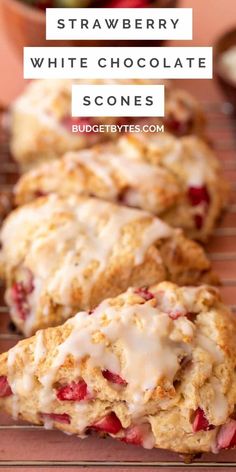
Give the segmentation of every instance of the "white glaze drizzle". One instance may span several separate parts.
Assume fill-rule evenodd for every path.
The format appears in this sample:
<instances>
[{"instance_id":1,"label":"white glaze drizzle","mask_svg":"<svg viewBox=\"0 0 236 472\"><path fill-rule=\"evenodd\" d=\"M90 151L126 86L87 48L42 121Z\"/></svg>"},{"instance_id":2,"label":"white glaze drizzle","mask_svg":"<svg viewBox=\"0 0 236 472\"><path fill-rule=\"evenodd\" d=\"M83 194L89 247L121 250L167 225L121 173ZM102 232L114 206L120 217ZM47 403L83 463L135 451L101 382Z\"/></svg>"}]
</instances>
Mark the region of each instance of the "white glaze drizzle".
<instances>
[{"instance_id":1,"label":"white glaze drizzle","mask_svg":"<svg viewBox=\"0 0 236 472\"><path fill-rule=\"evenodd\" d=\"M153 390L161 380L165 378L171 383L179 366L178 357L190 351L190 346L182 341L180 333L183 326L177 326L165 313L158 313L156 309L147 305L125 306L120 309L111 306L105 301L99 305L91 317L88 317L87 313L81 313L66 323L72 327L72 331L64 343L58 347L58 352L48 373L39 379L43 385L41 400L44 407L52 402L52 386L57 370L65 361L68 354L72 355L78 362L89 354L88 364L91 368L99 366L103 370L107 369L122 375L128 383L127 389L133 399L134 409L145 402L145 394L147 390ZM122 367L116 354L106 347L113 344L121 343L124 362ZM188 331L193 337L193 326L186 318L182 323L188 325ZM101 342L94 342L93 335L98 332L101 334ZM102 323L102 316L105 312L108 322L105 327ZM179 333L178 340L171 340L171 335L175 332Z\"/></svg>"},{"instance_id":2,"label":"white glaze drizzle","mask_svg":"<svg viewBox=\"0 0 236 472\"><path fill-rule=\"evenodd\" d=\"M213 342L210 338L206 336L202 333L197 333L197 342L200 347L205 351L206 351L211 355L212 359L215 364L223 362L224 357L222 352L217 344Z\"/></svg>"},{"instance_id":3,"label":"white glaze drizzle","mask_svg":"<svg viewBox=\"0 0 236 472\"><path fill-rule=\"evenodd\" d=\"M212 403L211 404L213 415L216 420L217 424L222 424L227 420L228 414L228 403L226 398L222 390L222 386L220 382L216 377L212 377L211 380L211 385L213 389L214 394L214 398Z\"/></svg>"},{"instance_id":4,"label":"white glaze drizzle","mask_svg":"<svg viewBox=\"0 0 236 472\"><path fill-rule=\"evenodd\" d=\"M35 290L29 298L34 307L34 297L38 299L40 292L40 280L47 280L47 291L52 294L56 293L60 303L64 305L70 305L73 282L76 279L76 285L82 287L84 303L88 303L92 286L106 268L114 248L121 236L122 231L127 224L134 224L138 221L143 221L146 226L138 235L139 240L135 247L130 244L130 250L133 255L135 265L141 264L144 260L147 249L161 238L169 238L175 231L163 222L142 211L123 207L94 199L84 199L73 197L66 200L59 198L55 195L50 195L45 202L35 210L32 204L21 209L6 223L2 233L2 240L7 259L15 262L22 259L22 250L25 254L24 265L32 270L35 280ZM26 328L29 334L32 326L33 319L29 317ZM94 263L91 271L88 278L86 270Z\"/></svg>"},{"instance_id":5,"label":"white glaze drizzle","mask_svg":"<svg viewBox=\"0 0 236 472\"><path fill-rule=\"evenodd\" d=\"M116 373L127 381L126 391L129 398L129 412L134 419L143 415L145 411L145 404L156 387L164 382L171 386L176 373L180 366L180 362L183 357L191 355L192 350L197 346L211 353L214 363L219 364L224 361L223 353L213 342L200 333L194 324L184 317L173 320L158 307L153 307L151 303L130 305L128 299L133 290L129 289L122 297L123 302L116 305L108 300L101 303L90 317L86 312L80 313L66 322L65 326L69 328L70 333L63 343L57 346L57 350L46 373L38 377L41 384L38 401L39 411L51 412L55 401L55 394L53 387L58 370L65 362L68 355L72 355L77 365L79 375L81 361L86 357L88 368L98 368ZM17 355L22 356L21 345L9 351L8 360L9 381L15 396L27 395L29 385L33 384L38 364L42 358L46 356L43 340L43 332L38 332L35 341L35 348L34 361L27 364L27 359L22 373L18 376L14 369L15 360ZM227 401L223 393L220 383L216 378L211 378L211 384L215 395L213 409L219 422L224 420L227 413ZM89 401L76 405L76 410L79 415L78 433L82 434L87 426L86 417ZM17 398L13 408L16 416L17 404ZM47 421L45 427L51 427L52 423ZM166 398L161 398L160 403L160 409L163 402ZM122 354L122 359L118 355L119 349ZM194 296L191 288L191 294L190 299Z\"/></svg>"},{"instance_id":6,"label":"white glaze drizzle","mask_svg":"<svg viewBox=\"0 0 236 472\"><path fill-rule=\"evenodd\" d=\"M216 162L213 154L209 147L196 137L193 136L181 139L177 139L167 133L163 135L152 136L143 134L138 135L130 139L129 136L123 137L119 140L118 145L121 151L124 155L128 155L130 159L139 159L146 154L149 160L153 156L156 165L162 165L176 175L180 180L184 180L188 186L201 186L205 183L216 178L215 170Z\"/></svg>"}]
</instances>

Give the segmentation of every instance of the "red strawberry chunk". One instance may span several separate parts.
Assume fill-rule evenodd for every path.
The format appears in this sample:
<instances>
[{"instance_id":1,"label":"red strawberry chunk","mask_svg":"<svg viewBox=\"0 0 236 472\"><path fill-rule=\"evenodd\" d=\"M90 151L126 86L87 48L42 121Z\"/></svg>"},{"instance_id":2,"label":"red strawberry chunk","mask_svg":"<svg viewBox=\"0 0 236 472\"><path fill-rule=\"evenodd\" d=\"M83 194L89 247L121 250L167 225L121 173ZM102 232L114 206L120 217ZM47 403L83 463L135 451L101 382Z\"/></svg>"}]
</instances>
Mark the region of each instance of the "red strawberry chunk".
<instances>
[{"instance_id":1,"label":"red strawberry chunk","mask_svg":"<svg viewBox=\"0 0 236 472\"><path fill-rule=\"evenodd\" d=\"M196 206L202 203L204 203L207 205L209 205L210 201L210 199L207 187L205 186L196 187L190 186L188 190L188 197L190 201L192 206Z\"/></svg>"},{"instance_id":2,"label":"red strawberry chunk","mask_svg":"<svg viewBox=\"0 0 236 472\"><path fill-rule=\"evenodd\" d=\"M182 120L177 118L173 116L167 116L164 120L164 124L168 131L169 131L178 136L183 136L189 133L191 129L192 125L192 119L188 118L187 120Z\"/></svg>"},{"instance_id":3,"label":"red strawberry chunk","mask_svg":"<svg viewBox=\"0 0 236 472\"><path fill-rule=\"evenodd\" d=\"M122 429L122 425L119 419L114 412L110 413L100 420L94 423L91 427L97 431L99 431L112 434L117 434Z\"/></svg>"},{"instance_id":4,"label":"red strawberry chunk","mask_svg":"<svg viewBox=\"0 0 236 472\"><path fill-rule=\"evenodd\" d=\"M188 190L188 198L192 206L197 206L201 204L205 205L204 206L205 214L210 203L210 198L208 190L206 186L196 187L191 186ZM202 228L204 221L204 215L201 213L195 213L194 216L195 225L196 229L200 230Z\"/></svg>"},{"instance_id":5,"label":"red strawberry chunk","mask_svg":"<svg viewBox=\"0 0 236 472\"><path fill-rule=\"evenodd\" d=\"M126 386L127 384L128 383L117 374L115 374L108 370L103 370L102 373L103 377L108 380L108 381L119 385L123 385Z\"/></svg>"},{"instance_id":6,"label":"red strawberry chunk","mask_svg":"<svg viewBox=\"0 0 236 472\"><path fill-rule=\"evenodd\" d=\"M134 291L134 293L139 295L140 296L146 301L148 301L154 298L154 295L149 291L148 290L146 287L142 287L144 288L139 288Z\"/></svg>"},{"instance_id":7,"label":"red strawberry chunk","mask_svg":"<svg viewBox=\"0 0 236 472\"><path fill-rule=\"evenodd\" d=\"M197 316L197 313L189 312L186 314L187 319L192 322L194 322Z\"/></svg>"},{"instance_id":8,"label":"red strawberry chunk","mask_svg":"<svg viewBox=\"0 0 236 472\"><path fill-rule=\"evenodd\" d=\"M23 284L20 282L14 284L11 289L11 294L14 306L20 319L24 320L28 317L29 313L29 306L28 306L26 293L24 289Z\"/></svg>"},{"instance_id":9,"label":"red strawberry chunk","mask_svg":"<svg viewBox=\"0 0 236 472\"><path fill-rule=\"evenodd\" d=\"M40 413L40 417L44 420L50 419L56 422L62 423L65 424L69 424L71 423L71 419L69 415L65 413L61 414L51 413Z\"/></svg>"},{"instance_id":10,"label":"red strawberry chunk","mask_svg":"<svg viewBox=\"0 0 236 472\"><path fill-rule=\"evenodd\" d=\"M126 437L122 438L122 441L127 443L128 444L138 445L141 446L142 444L143 439L142 436L142 431L140 431L140 426L136 425L127 429L125 432L125 436Z\"/></svg>"},{"instance_id":11,"label":"red strawberry chunk","mask_svg":"<svg viewBox=\"0 0 236 472\"><path fill-rule=\"evenodd\" d=\"M110 2L109 2L104 6L107 8L145 8L150 6L150 4L148 0L114 0Z\"/></svg>"},{"instance_id":12,"label":"red strawberry chunk","mask_svg":"<svg viewBox=\"0 0 236 472\"><path fill-rule=\"evenodd\" d=\"M203 431L208 431L214 428L214 426L210 424L209 423L205 415L204 411L200 408L198 408L195 412L195 414L192 427L194 432Z\"/></svg>"},{"instance_id":13,"label":"red strawberry chunk","mask_svg":"<svg viewBox=\"0 0 236 472\"><path fill-rule=\"evenodd\" d=\"M140 446L142 446L149 449L153 448L155 444L155 439L151 430L151 428L149 424L138 424L140 425L135 425L128 428L124 431L125 435L125 437L121 439L124 443Z\"/></svg>"},{"instance_id":14,"label":"red strawberry chunk","mask_svg":"<svg viewBox=\"0 0 236 472\"><path fill-rule=\"evenodd\" d=\"M27 268L22 267L17 274L17 279L19 280L14 283L11 289L11 296L14 307L20 319L25 320L30 313L30 309L28 301L28 295L30 295L34 289L32 272Z\"/></svg>"},{"instance_id":15,"label":"red strawberry chunk","mask_svg":"<svg viewBox=\"0 0 236 472\"><path fill-rule=\"evenodd\" d=\"M85 399L88 394L87 383L83 380L78 381L80 382L73 382L67 385L63 386L57 390L57 398L62 401L81 401Z\"/></svg>"},{"instance_id":16,"label":"red strawberry chunk","mask_svg":"<svg viewBox=\"0 0 236 472\"><path fill-rule=\"evenodd\" d=\"M219 449L225 449L232 448L236 446L236 420L232 419L230 419L230 421L221 427L217 437L217 445Z\"/></svg>"},{"instance_id":17,"label":"red strawberry chunk","mask_svg":"<svg viewBox=\"0 0 236 472\"><path fill-rule=\"evenodd\" d=\"M4 398L12 395L13 393L10 386L8 382L8 380L6 376L0 376L0 398Z\"/></svg>"},{"instance_id":18,"label":"red strawberry chunk","mask_svg":"<svg viewBox=\"0 0 236 472\"><path fill-rule=\"evenodd\" d=\"M92 118L86 117L75 117L67 116L61 120L61 123L62 125L67 131L72 132L72 126L74 125L81 126L81 127L89 125L93 125L93 121ZM82 127L80 133L82 134L87 132L82 130L84 129Z\"/></svg>"}]
</instances>

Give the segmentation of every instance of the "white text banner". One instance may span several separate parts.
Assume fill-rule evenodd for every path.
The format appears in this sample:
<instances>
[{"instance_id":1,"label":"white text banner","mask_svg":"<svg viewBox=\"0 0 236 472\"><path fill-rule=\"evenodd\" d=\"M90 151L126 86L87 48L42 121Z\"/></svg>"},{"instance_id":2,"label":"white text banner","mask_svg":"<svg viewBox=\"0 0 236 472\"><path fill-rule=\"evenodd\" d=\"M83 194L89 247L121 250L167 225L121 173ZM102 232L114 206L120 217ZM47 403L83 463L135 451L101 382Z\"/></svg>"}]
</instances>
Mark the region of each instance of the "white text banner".
<instances>
[{"instance_id":1,"label":"white text banner","mask_svg":"<svg viewBox=\"0 0 236 472\"><path fill-rule=\"evenodd\" d=\"M164 116L164 85L83 85L73 85L72 90L72 116L75 117L119 116L126 117L124 116L160 117Z\"/></svg>"},{"instance_id":2,"label":"white text banner","mask_svg":"<svg viewBox=\"0 0 236 472\"><path fill-rule=\"evenodd\" d=\"M123 47L112 48L106 47L76 47L72 48L64 47L48 47L44 48L40 47L26 47L24 50L24 79L96 79L212 79L212 47L162 47L158 48L154 47L150 48L146 47L133 47L128 49Z\"/></svg>"},{"instance_id":3,"label":"white text banner","mask_svg":"<svg viewBox=\"0 0 236 472\"><path fill-rule=\"evenodd\" d=\"M119 8L115 9L109 8L54 8L46 10L46 36L47 40L145 40L192 40L192 8Z\"/></svg>"}]
</instances>

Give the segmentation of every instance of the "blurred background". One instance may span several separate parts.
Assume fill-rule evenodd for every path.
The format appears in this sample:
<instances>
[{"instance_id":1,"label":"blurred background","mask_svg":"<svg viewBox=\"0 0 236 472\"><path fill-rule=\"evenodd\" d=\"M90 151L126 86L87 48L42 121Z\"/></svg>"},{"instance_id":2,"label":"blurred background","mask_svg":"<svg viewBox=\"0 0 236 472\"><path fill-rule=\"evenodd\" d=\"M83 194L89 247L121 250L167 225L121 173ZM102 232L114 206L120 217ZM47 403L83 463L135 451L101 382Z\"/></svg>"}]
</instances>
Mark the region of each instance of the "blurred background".
<instances>
[{"instance_id":1,"label":"blurred background","mask_svg":"<svg viewBox=\"0 0 236 472\"><path fill-rule=\"evenodd\" d=\"M194 11L194 34L193 41L174 41L173 46L184 45L213 45L220 35L232 27L236 27L236 0L179 0L179 7L193 7ZM11 28L10 24L3 20L1 14L0 19L0 63L1 67L0 82L0 104L7 105L17 96L24 86L22 66L22 58L16 52L9 41L6 32L6 28ZM193 93L202 100L215 100L221 96L217 83L211 80L191 80L176 80L176 84L180 85Z\"/></svg>"}]
</instances>

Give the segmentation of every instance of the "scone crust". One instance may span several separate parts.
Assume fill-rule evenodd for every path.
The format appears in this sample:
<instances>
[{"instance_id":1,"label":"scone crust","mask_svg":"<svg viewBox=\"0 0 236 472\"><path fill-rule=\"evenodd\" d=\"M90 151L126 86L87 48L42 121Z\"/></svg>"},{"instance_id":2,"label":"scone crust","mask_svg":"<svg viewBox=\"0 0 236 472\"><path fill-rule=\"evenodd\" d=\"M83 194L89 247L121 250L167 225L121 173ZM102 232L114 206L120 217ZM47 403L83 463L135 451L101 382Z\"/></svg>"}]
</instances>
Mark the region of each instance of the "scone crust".
<instances>
[{"instance_id":1,"label":"scone crust","mask_svg":"<svg viewBox=\"0 0 236 472\"><path fill-rule=\"evenodd\" d=\"M215 283L217 279L211 270L211 265L202 248L196 243L186 238L180 230L176 230L146 212L127 208L96 199L74 196L67 198L52 195L38 199L14 211L5 221L1 234L2 249L0 255L0 264L2 275L7 285L6 300L10 308L12 319L25 334L29 335L39 328L57 325L80 309L94 308L105 297L117 295L131 285L143 286L165 280L169 280L182 284L198 284L204 282Z\"/></svg>"},{"instance_id":2,"label":"scone crust","mask_svg":"<svg viewBox=\"0 0 236 472\"><path fill-rule=\"evenodd\" d=\"M124 136L114 143L101 145L75 153L67 153L59 160L43 164L23 175L15 187L15 201L18 206L28 202L41 195L46 195L50 193L58 193L63 196L74 194L92 196L114 202L148 211L160 217L172 226L182 228L189 237L203 241L207 239L212 232L218 219L228 200L228 186L222 175L222 169L219 162L212 151L205 142L194 136L176 138L169 134L165 133L160 135L145 134Z\"/></svg>"}]
</instances>

